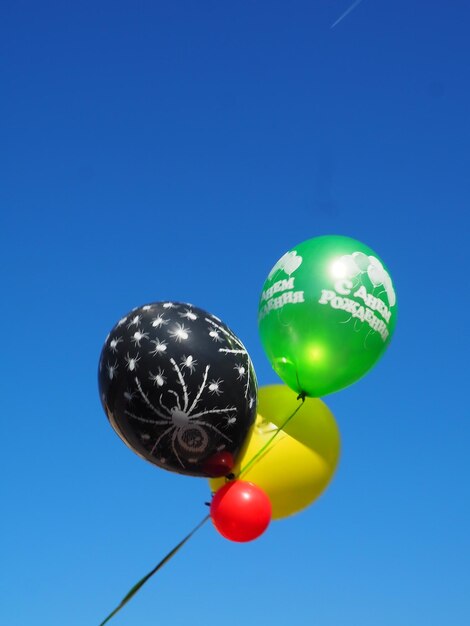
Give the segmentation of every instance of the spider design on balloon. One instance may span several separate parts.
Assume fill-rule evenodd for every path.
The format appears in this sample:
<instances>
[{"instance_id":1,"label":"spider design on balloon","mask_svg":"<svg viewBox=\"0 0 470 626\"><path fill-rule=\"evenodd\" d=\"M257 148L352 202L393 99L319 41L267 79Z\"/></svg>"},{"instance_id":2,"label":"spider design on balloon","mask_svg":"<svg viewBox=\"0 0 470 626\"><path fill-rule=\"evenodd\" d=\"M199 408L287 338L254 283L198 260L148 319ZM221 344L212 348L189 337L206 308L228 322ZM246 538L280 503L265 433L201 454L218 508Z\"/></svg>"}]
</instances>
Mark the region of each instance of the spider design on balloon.
<instances>
[{"instance_id":1,"label":"spider design on balloon","mask_svg":"<svg viewBox=\"0 0 470 626\"><path fill-rule=\"evenodd\" d=\"M118 364L116 360L114 364L107 363L107 370L109 378L111 381L116 375L116 373L118 369Z\"/></svg>"},{"instance_id":2,"label":"spider design on balloon","mask_svg":"<svg viewBox=\"0 0 470 626\"><path fill-rule=\"evenodd\" d=\"M161 341L158 339L154 340L151 340L151 343L155 344L155 348L149 353L153 355L157 356L162 354L166 352L168 344L164 341Z\"/></svg>"},{"instance_id":3,"label":"spider design on balloon","mask_svg":"<svg viewBox=\"0 0 470 626\"><path fill-rule=\"evenodd\" d=\"M191 330L183 325L185 324L176 323L172 329L168 331L168 335L177 342L179 342L187 340L191 331Z\"/></svg>"},{"instance_id":4,"label":"spider design on balloon","mask_svg":"<svg viewBox=\"0 0 470 626\"><path fill-rule=\"evenodd\" d=\"M127 365L127 367L129 371L133 371L137 370L138 364L139 360L140 362L140 357L137 353L137 355L133 357L131 357L128 352L125 358Z\"/></svg>"},{"instance_id":5,"label":"spider design on balloon","mask_svg":"<svg viewBox=\"0 0 470 626\"><path fill-rule=\"evenodd\" d=\"M183 369L184 368L188 369L190 373L193 373L198 362L194 359L192 355L187 356L183 355L183 359L180 365Z\"/></svg>"},{"instance_id":6,"label":"spider design on balloon","mask_svg":"<svg viewBox=\"0 0 470 626\"><path fill-rule=\"evenodd\" d=\"M195 455L190 461L197 462L199 457L204 454L208 447L210 439L208 431L212 430L228 442L232 443L231 439L216 426L207 420L216 415L225 420L227 426L236 422L236 407L232 406L209 408L199 411L198 406L205 390L209 390L214 381L208 382L208 375L211 365L206 365L201 383L193 399L190 399L187 385L182 371L175 360L171 357L170 362L177 375L179 384L181 388L179 392L172 389L160 394L157 406L151 402L138 377L134 379L140 398L152 414L151 417L143 417L128 409L125 412L130 418L152 426L164 427L163 433L159 434L150 451L151 455L157 454L159 446L163 443L165 439L169 441L173 453L182 468L186 467L178 453L179 449ZM164 381L156 379L162 375L159 373L155 378L156 385ZM168 446L161 446L162 450Z\"/></svg>"},{"instance_id":7,"label":"spider design on balloon","mask_svg":"<svg viewBox=\"0 0 470 626\"><path fill-rule=\"evenodd\" d=\"M141 316L137 314L138 315L135 315L127 325L127 328L130 329L132 325L133 326L139 326L141 320Z\"/></svg>"},{"instance_id":8,"label":"spider design on balloon","mask_svg":"<svg viewBox=\"0 0 470 626\"><path fill-rule=\"evenodd\" d=\"M193 321L197 320L197 316L190 308L186 308L184 312L178 312L178 315L183 318Z\"/></svg>"},{"instance_id":9,"label":"spider design on balloon","mask_svg":"<svg viewBox=\"0 0 470 626\"><path fill-rule=\"evenodd\" d=\"M220 332L217 330L212 329L211 331L210 329L209 335L214 342L222 342L222 337L220 336Z\"/></svg>"},{"instance_id":10,"label":"spider design on balloon","mask_svg":"<svg viewBox=\"0 0 470 626\"><path fill-rule=\"evenodd\" d=\"M123 395L126 400L128 403L132 403L136 395L136 392L129 389L127 389L124 393Z\"/></svg>"},{"instance_id":11,"label":"spider design on balloon","mask_svg":"<svg viewBox=\"0 0 470 626\"><path fill-rule=\"evenodd\" d=\"M120 343L123 341L122 337L116 337L111 340L109 346L112 352L115 353L117 352L119 343Z\"/></svg>"},{"instance_id":12,"label":"spider design on balloon","mask_svg":"<svg viewBox=\"0 0 470 626\"><path fill-rule=\"evenodd\" d=\"M224 381L219 378L220 379L210 381L208 389L211 394L220 395L222 392L220 388L223 382Z\"/></svg>"},{"instance_id":13,"label":"spider design on balloon","mask_svg":"<svg viewBox=\"0 0 470 626\"><path fill-rule=\"evenodd\" d=\"M141 341L144 339L148 339L149 335L147 332L143 332L139 330L137 330L133 335L131 339L135 346L141 347Z\"/></svg>"},{"instance_id":14,"label":"spider design on balloon","mask_svg":"<svg viewBox=\"0 0 470 626\"><path fill-rule=\"evenodd\" d=\"M152 327L156 328L160 328L160 327L168 324L168 319L166 319L163 315L159 314L152 320Z\"/></svg>"},{"instance_id":15,"label":"spider design on balloon","mask_svg":"<svg viewBox=\"0 0 470 626\"><path fill-rule=\"evenodd\" d=\"M238 363L237 363L234 368L238 373L238 379L241 380L242 380L246 373L246 369L245 368L242 364Z\"/></svg>"},{"instance_id":16,"label":"spider design on balloon","mask_svg":"<svg viewBox=\"0 0 470 626\"><path fill-rule=\"evenodd\" d=\"M162 387L166 382L166 378L164 375L164 371L159 366L157 374L152 374L154 373L150 372L149 378L153 383L159 387Z\"/></svg>"},{"instance_id":17,"label":"spider design on balloon","mask_svg":"<svg viewBox=\"0 0 470 626\"><path fill-rule=\"evenodd\" d=\"M212 330L208 334L213 338L217 337L219 341L222 334L232 347L228 348L219 348L218 351L225 354L239 355L246 360L245 365L237 363L234 369L238 371L240 381L246 374L245 397L248 397L251 380L251 371L252 365L250 357L242 342L234 335L227 330L221 325L216 323L213 318L205 318L205 321L211 326L209 326Z\"/></svg>"}]
</instances>

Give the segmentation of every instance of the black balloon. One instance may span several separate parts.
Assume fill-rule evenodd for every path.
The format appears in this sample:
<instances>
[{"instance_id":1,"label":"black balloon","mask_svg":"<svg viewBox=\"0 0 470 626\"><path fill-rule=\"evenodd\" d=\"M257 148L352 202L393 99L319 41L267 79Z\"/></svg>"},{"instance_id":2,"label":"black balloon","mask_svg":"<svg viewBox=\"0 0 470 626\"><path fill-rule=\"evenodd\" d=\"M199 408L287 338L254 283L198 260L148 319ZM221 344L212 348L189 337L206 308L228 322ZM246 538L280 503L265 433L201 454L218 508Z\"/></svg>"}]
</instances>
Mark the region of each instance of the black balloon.
<instances>
[{"instance_id":1,"label":"black balloon","mask_svg":"<svg viewBox=\"0 0 470 626\"><path fill-rule=\"evenodd\" d=\"M99 385L102 404L112 426L125 443L140 456L158 466L171 471L194 476L222 476L230 473L256 415L257 384L250 357L241 342L226 325L216 317L192 305L173 302L157 302L137 308L119 321L109 334L102 350L99 368Z\"/></svg>"}]
</instances>

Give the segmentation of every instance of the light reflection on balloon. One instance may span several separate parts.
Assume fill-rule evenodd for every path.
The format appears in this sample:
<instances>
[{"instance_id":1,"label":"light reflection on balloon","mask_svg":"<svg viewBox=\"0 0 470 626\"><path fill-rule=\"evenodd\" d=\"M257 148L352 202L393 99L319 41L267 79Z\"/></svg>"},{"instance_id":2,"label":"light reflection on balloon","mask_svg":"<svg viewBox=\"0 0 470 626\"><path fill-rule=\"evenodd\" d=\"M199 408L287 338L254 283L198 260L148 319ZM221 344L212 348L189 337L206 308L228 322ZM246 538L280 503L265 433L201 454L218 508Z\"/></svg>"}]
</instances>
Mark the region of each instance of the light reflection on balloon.
<instances>
[{"instance_id":1,"label":"light reflection on balloon","mask_svg":"<svg viewBox=\"0 0 470 626\"><path fill-rule=\"evenodd\" d=\"M273 367L284 382L297 392L317 397L337 391L357 381L375 365L389 344L396 324L396 294L388 271L375 252L357 240L340 236L324 236L302 242L283 256L274 266L264 284L259 306L259 327L262 344Z\"/></svg>"},{"instance_id":2,"label":"light reflection on balloon","mask_svg":"<svg viewBox=\"0 0 470 626\"><path fill-rule=\"evenodd\" d=\"M317 499L330 483L338 463L340 451L340 435L335 419L328 407L319 399L307 398L300 408L296 393L284 385L273 385L259 388L259 413L250 435L247 448L234 469L235 476L242 470L241 478L257 485L267 494L271 502L273 519L280 519L301 511ZM257 460L243 473L243 468L269 443L275 433L299 407L294 417L276 436ZM224 479L214 479L210 481L211 490L215 491L224 484Z\"/></svg>"}]
</instances>

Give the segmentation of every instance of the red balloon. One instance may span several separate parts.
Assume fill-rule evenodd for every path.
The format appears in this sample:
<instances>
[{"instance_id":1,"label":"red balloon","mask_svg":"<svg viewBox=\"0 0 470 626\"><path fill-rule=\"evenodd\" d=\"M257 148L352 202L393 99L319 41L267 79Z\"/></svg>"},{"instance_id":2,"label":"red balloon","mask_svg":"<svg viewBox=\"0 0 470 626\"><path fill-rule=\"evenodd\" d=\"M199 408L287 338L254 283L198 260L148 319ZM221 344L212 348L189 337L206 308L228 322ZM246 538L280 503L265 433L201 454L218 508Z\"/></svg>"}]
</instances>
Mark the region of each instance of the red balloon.
<instances>
[{"instance_id":1,"label":"red balloon","mask_svg":"<svg viewBox=\"0 0 470 626\"><path fill-rule=\"evenodd\" d=\"M220 477L225 476L230 473L234 466L235 462L233 455L227 451L219 451L207 459L203 464L203 468L209 477Z\"/></svg>"},{"instance_id":2,"label":"red balloon","mask_svg":"<svg viewBox=\"0 0 470 626\"><path fill-rule=\"evenodd\" d=\"M211 502L210 513L213 524L220 534L231 541L240 542L245 542L253 540L260 536L267 528L271 520L272 510L270 501L265 492L253 483L240 480L234 480L227 483L216 492Z\"/></svg>"}]
</instances>

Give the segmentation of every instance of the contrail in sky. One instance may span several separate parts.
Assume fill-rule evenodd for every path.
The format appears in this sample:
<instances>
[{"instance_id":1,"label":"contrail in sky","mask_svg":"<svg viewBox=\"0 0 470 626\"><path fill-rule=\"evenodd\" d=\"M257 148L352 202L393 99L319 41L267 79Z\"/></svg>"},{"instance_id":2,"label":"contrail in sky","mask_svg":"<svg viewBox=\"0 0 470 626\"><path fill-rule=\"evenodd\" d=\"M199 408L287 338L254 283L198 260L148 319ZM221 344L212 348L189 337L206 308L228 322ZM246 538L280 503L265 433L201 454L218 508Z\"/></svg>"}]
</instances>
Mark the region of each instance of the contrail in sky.
<instances>
[{"instance_id":1,"label":"contrail in sky","mask_svg":"<svg viewBox=\"0 0 470 626\"><path fill-rule=\"evenodd\" d=\"M333 28L338 24L350 13L363 1L361 0L355 0L351 6L332 24L330 28Z\"/></svg>"}]
</instances>

